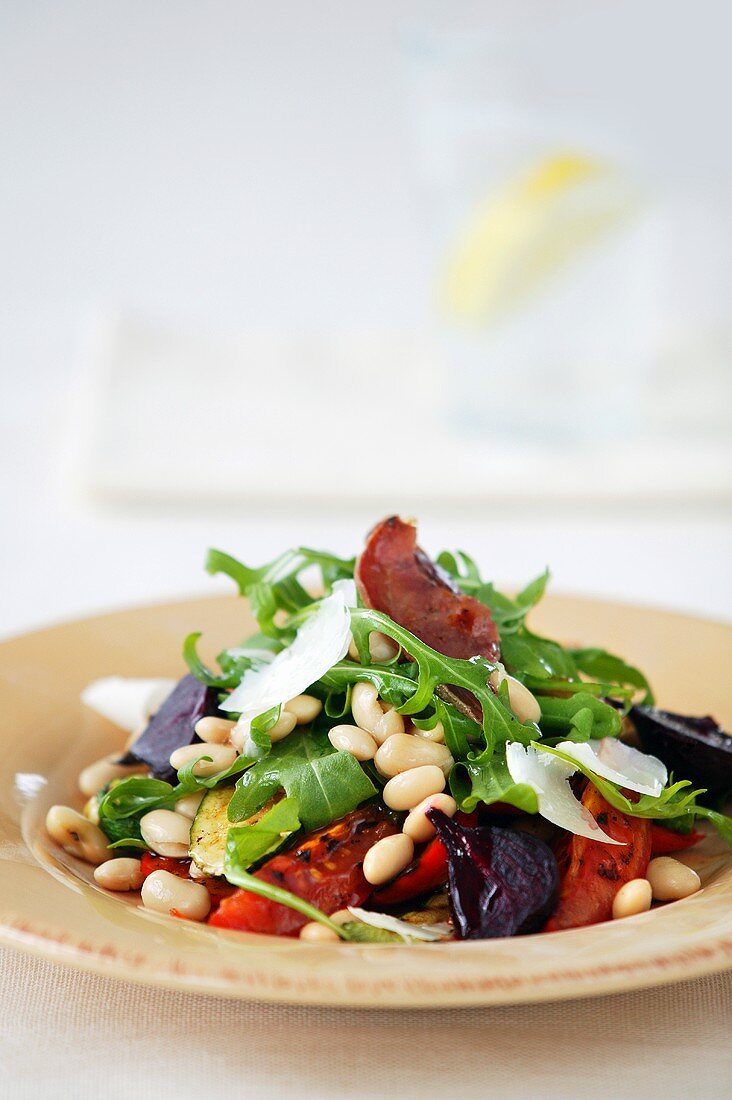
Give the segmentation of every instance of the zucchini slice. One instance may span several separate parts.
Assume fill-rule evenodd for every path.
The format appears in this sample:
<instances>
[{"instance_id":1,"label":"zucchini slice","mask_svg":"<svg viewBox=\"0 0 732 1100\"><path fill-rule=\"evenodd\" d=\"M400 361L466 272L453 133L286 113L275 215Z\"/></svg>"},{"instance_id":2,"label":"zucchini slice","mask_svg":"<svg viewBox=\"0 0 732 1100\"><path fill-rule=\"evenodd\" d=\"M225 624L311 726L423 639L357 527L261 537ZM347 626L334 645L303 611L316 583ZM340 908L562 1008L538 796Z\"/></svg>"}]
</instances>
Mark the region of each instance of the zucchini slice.
<instances>
[{"instance_id":1,"label":"zucchini slice","mask_svg":"<svg viewBox=\"0 0 732 1100\"><path fill-rule=\"evenodd\" d=\"M236 787L232 785L213 789L206 794L201 802L191 827L189 853L193 861L200 870L206 874L216 876L223 876L227 834L231 824L227 815L228 806Z\"/></svg>"}]
</instances>

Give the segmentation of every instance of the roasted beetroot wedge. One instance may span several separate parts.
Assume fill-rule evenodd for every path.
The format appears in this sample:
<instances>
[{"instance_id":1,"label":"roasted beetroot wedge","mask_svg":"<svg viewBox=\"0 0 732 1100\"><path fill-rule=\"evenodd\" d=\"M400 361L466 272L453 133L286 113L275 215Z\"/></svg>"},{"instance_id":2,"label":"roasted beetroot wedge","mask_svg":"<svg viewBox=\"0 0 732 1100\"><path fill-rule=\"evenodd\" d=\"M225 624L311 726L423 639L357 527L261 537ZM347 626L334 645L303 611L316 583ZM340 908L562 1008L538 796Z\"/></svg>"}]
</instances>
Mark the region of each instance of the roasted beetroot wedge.
<instances>
[{"instance_id":1,"label":"roasted beetroot wedge","mask_svg":"<svg viewBox=\"0 0 732 1100\"><path fill-rule=\"evenodd\" d=\"M557 862L550 848L542 841L530 835L496 827L465 828L434 808L427 812L448 852L448 887L451 911L457 937L461 939L499 938L532 933L540 930L553 910L558 896L559 880Z\"/></svg>"},{"instance_id":2,"label":"roasted beetroot wedge","mask_svg":"<svg viewBox=\"0 0 732 1100\"><path fill-rule=\"evenodd\" d=\"M175 781L175 772L168 760L175 750L198 741L194 728L200 718L217 713L217 691L206 686L189 674L182 678L151 720L147 727L124 757L122 763L146 763L155 777L167 781Z\"/></svg>"}]
</instances>

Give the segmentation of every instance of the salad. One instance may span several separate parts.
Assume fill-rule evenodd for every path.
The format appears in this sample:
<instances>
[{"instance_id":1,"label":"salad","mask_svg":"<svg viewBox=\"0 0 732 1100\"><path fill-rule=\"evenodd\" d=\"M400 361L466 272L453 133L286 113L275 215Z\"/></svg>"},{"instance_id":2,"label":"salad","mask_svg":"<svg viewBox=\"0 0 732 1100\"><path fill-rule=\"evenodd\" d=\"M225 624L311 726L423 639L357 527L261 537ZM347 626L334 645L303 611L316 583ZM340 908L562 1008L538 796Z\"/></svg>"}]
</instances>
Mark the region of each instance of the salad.
<instances>
[{"instance_id":1,"label":"salad","mask_svg":"<svg viewBox=\"0 0 732 1100\"><path fill-rule=\"evenodd\" d=\"M559 931L626 917L695 893L702 885L696 872L673 856L714 828L732 845L732 820L719 809L732 786L732 739L710 717L685 717L657 709L650 684L640 670L601 648L570 647L534 633L527 620L548 584L546 571L511 598L484 579L468 554L443 552L433 561L418 547L415 524L391 516L375 526L356 560L299 547L256 569L216 549L208 553L207 570L231 577L258 622L259 632L219 653L214 668L199 656L199 633L185 639L182 653L190 671L179 682L109 678L88 685L82 700L131 733L124 750L88 766L79 777L85 808L52 806L45 823L50 836L68 852L93 864L96 883L111 891L140 891L144 908L226 929L322 941L405 942L480 939Z\"/></svg>"}]
</instances>

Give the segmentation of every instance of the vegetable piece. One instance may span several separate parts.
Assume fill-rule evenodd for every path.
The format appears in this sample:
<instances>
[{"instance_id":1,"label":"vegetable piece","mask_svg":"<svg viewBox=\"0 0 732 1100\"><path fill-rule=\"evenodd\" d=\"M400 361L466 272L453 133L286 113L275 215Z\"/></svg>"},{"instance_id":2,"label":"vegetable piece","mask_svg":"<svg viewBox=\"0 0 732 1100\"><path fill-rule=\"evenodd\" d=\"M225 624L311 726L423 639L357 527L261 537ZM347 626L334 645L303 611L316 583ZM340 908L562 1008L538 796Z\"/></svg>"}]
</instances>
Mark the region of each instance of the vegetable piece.
<instances>
[{"instance_id":1,"label":"vegetable piece","mask_svg":"<svg viewBox=\"0 0 732 1100\"><path fill-rule=\"evenodd\" d=\"M703 839L703 834L693 829L689 834L681 834L651 821L651 857L673 853L693 846Z\"/></svg>"},{"instance_id":2,"label":"vegetable piece","mask_svg":"<svg viewBox=\"0 0 732 1100\"><path fill-rule=\"evenodd\" d=\"M613 737L579 744L567 741L559 743L556 747L559 751L583 764L597 775L636 793L658 797L668 780L668 773L665 765L655 757L641 752Z\"/></svg>"},{"instance_id":3,"label":"vegetable piece","mask_svg":"<svg viewBox=\"0 0 732 1100\"><path fill-rule=\"evenodd\" d=\"M81 693L81 699L84 704L126 731L133 733L140 729L158 709L176 686L176 681L172 679L147 679L112 676L92 681Z\"/></svg>"},{"instance_id":4,"label":"vegetable piece","mask_svg":"<svg viewBox=\"0 0 732 1100\"><path fill-rule=\"evenodd\" d=\"M297 798L284 798L280 800L274 799L261 811L242 825L229 828L225 848L226 854L231 862L232 853L239 867L247 869L273 853L285 843L300 827ZM226 870L226 857L223 862L223 870Z\"/></svg>"},{"instance_id":5,"label":"vegetable piece","mask_svg":"<svg viewBox=\"0 0 732 1100\"><path fill-rule=\"evenodd\" d=\"M356 602L355 588L352 580L335 581L332 594L321 600L299 629L291 645L277 654L271 662L246 671L239 685L220 706L223 711L241 714L240 723L250 723L256 717L302 693L346 655L351 639L350 616L349 610Z\"/></svg>"},{"instance_id":6,"label":"vegetable piece","mask_svg":"<svg viewBox=\"0 0 732 1100\"><path fill-rule=\"evenodd\" d=\"M538 798L538 812L549 821L571 833L605 843L620 843L605 833L587 808L575 796L568 781L577 769L576 765L551 754L513 742L506 746L506 759L509 772L517 784L525 784L534 790Z\"/></svg>"},{"instance_id":7,"label":"vegetable piece","mask_svg":"<svg viewBox=\"0 0 732 1100\"><path fill-rule=\"evenodd\" d=\"M325 731L296 731L273 747L269 754L260 760L244 774L229 805L228 816L231 823L250 818L273 796L284 788L288 796L297 798L301 823L306 830L314 830L342 817L376 794L376 788L355 758L349 753L335 751Z\"/></svg>"},{"instance_id":8,"label":"vegetable piece","mask_svg":"<svg viewBox=\"0 0 732 1100\"><path fill-rule=\"evenodd\" d=\"M488 608L473 597L464 594L452 583L447 574L433 563L416 544L416 528L393 515L376 526L369 535L366 546L356 564L356 580L362 600L368 606L382 611L445 656L466 659L479 655L493 661L497 660L500 652L498 631Z\"/></svg>"},{"instance_id":9,"label":"vegetable piece","mask_svg":"<svg viewBox=\"0 0 732 1100\"><path fill-rule=\"evenodd\" d=\"M209 791L202 800L192 823L189 853L196 866L206 874L223 876L226 841L230 825L227 813L228 806L234 791L234 786L225 786Z\"/></svg>"},{"instance_id":10,"label":"vegetable piece","mask_svg":"<svg viewBox=\"0 0 732 1100\"><path fill-rule=\"evenodd\" d=\"M691 717L664 711L654 707L637 706L631 709L630 717L637 730L643 749L658 756L672 772L706 788L707 796L712 798L732 789L732 735L724 731L712 717Z\"/></svg>"},{"instance_id":11,"label":"vegetable piece","mask_svg":"<svg viewBox=\"0 0 732 1100\"><path fill-rule=\"evenodd\" d=\"M377 930L390 932L403 942L418 941L433 942L450 937L451 929L445 925L423 925L407 922L389 914L374 912L351 906L349 911L355 919L354 923L345 923L345 929L350 940L365 942L379 942L383 937L367 936L359 933L359 925L370 927L372 931Z\"/></svg>"},{"instance_id":12,"label":"vegetable piece","mask_svg":"<svg viewBox=\"0 0 732 1100\"><path fill-rule=\"evenodd\" d=\"M169 758L176 749L196 742L195 725L201 717L217 714L217 695L214 690L201 683L190 674L182 678L151 720L145 730L120 762L125 764L138 762L146 764L156 778L170 782L175 780L176 772L170 765Z\"/></svg>"},{"instance_id":13,"label":"vegetable piece","mask_svg":"<svg viewBox=\"0 0 732 1100\"><path fill-rule=\"evenodd\" d=\"M555 906L559 882L557 862L550 848L542 841L527 834L495 827L467 828L436 810L427 810L428 814L448 852L450 906L457 936L461 939L497 938L531 933L540 929Z\"/></svg>"},{"instance_id":14,"label":"vegetable piece","mask_svg":"<svg viewBox=\"0 0 732 1100\"><path fill-rule=\"evenodd\" d=\"M397 832L397 828L385 811L373 805L350 813L340 821L308 837L291 850L274 856L251 877L239 865L235 845L231 844L227 852L226 873L230 880L236 881L238 869L264 886L282 887L328 915L350 905L361 905L374 889L365 880L361 866L365 853L379 839ZM211 920L215 926L254 932L283 935L296 935L309 917L270 899L240 888L225 902Z\"/></svg>"},{"instance_id":15,"label":"vegetable piece","mask_svg":"<svg viewBox=\"0 0 732 1100\"><path fill-rule=\"evenodd\" d=\"M629 816L613 808L603 797L593 784L588 783L582 798L583 806L607 831L619 846L615 847L579 836L573 836L569 844L567 865L562 878L558 905L547 924L545 931L554 931L588 925L611 919L613 899L623 883L645 876L651 853L651 829L649 820Z\"/></svg>"}]
</instances>

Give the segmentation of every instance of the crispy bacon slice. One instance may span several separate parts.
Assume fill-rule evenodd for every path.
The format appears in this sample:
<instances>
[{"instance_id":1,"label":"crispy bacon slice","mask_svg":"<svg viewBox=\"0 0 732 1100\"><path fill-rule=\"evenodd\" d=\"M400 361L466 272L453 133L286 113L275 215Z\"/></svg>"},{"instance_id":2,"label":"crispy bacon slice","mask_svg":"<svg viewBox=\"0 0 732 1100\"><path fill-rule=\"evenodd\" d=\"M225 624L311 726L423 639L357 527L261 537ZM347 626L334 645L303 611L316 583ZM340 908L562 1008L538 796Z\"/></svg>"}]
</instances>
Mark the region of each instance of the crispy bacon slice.
<instances>
[{"instance_id":1,"label":"crispy bacon slice","mask_svg":"<svg viewBox=\"0 0 732 1100\"><path fill-rule=\"evenodd\" d=\"M372 529L356 567L356 580L362 600L368 606L385 613L433 648L450 657L467 659L478 655L495 662L500 656L498 631L488 608L472 597L462 593L416 544L416 527L392 515Z\"/></svg>"}]
</instances>

